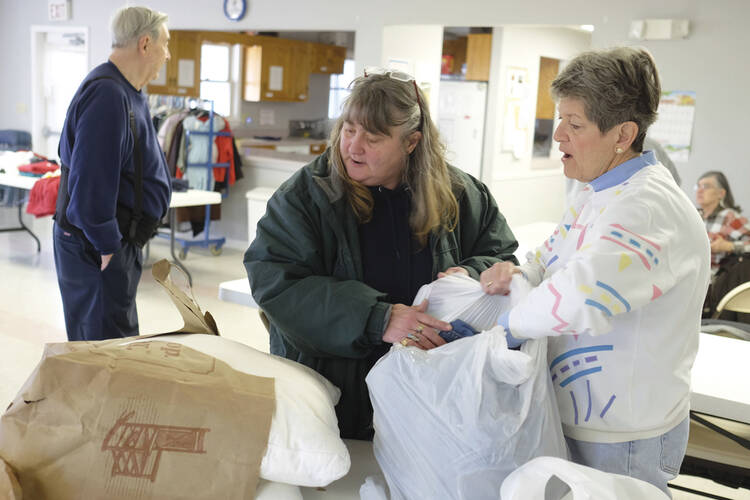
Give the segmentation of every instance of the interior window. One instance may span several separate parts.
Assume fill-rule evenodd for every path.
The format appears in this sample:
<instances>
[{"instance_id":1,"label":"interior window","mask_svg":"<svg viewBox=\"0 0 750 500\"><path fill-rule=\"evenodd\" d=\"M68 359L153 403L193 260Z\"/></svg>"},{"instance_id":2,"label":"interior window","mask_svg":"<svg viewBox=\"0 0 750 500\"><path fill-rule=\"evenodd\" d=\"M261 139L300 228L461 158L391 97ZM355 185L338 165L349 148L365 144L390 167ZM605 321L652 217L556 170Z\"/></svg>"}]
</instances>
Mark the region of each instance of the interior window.
<instances>
[{"instance_id":1,"label":"interior window","mask_svg":"<svg viewBox=\"0 0 750 500\"><path fill-rule=\"evenodd\" d=\"M355 75L355 65L352 59L345 60L342 74L332 74L330 78L329 104L328 111L328 115L329 119L335 119L341 114L343 103L350 92L349 86Z\"/></svg>"},{"instance_id":2,"label":"interior window","mask_svg":"<svg viewBox=\"0 0 750 500\"><path fill-rule=\"evenodd\" d=\"M230 45L203 43L201 48L200 98L214 101L214 111L226 117L231 115L232 88L230 77L231 55L231 49Z\"/></svg>"}]
</instances>

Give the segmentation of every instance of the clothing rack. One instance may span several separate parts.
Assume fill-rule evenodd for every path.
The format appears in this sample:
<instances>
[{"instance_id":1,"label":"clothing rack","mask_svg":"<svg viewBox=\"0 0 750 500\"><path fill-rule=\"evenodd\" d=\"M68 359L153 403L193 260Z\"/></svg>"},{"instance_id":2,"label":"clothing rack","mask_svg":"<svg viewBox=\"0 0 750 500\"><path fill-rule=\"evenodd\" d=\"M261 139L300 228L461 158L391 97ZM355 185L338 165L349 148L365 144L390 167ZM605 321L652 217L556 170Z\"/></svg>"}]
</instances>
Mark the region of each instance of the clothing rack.
<instances>
[{"instance_id":1,"label":"clothing rack","mask_svg":"<svg viewBox=\"0 0 750 500\"><path fill-rule=\"evenodd\" d=\"M213 100L179 96L153 95L148 97L150 107L155 113L165 109L201 109L208 112L208 131L193 131L185 130L186 151L189 151L191 136L206 136L208 144L206 161L190 163L189 156L186 152L185 166L186 170L193 168L206 168L205 186L190 186L191 189L210 190L213 178L213 168L229 169L231 163L217 163L212 161L215 136L232 136L226 132L214 132L214 104ZM211 205L206 205L205 208L203 236L191 239L178 237L173 238L180 246L179 259L185 259L190 248L196 246L208 248L213 255L220 255L226 239L222 237L210 237ZM173 227L177 224L174 209L170 215L170 223ZM160 232L156 235L163 238L171 238L170 234ZM227 196L229 188L227 182L227 186L221 193L223 199Z\"/></svg>"}]
</instances>

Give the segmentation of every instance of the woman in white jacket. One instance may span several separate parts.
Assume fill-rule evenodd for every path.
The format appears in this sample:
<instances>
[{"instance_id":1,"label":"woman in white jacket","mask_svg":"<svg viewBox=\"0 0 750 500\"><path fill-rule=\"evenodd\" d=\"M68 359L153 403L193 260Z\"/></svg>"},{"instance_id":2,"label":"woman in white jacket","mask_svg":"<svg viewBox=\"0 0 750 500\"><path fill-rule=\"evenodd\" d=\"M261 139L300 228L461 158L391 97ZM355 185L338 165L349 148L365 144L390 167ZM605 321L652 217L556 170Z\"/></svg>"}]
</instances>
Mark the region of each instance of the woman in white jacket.
<instances>
[{"instance_id":1,"label":"woman in white jacket","mask_svg":"<svg viewBox=\"0 0 750 500\"><path fill-rule=\"evenodd\" d=\"M704 227L689 198L679 189L667 169L657 162L652 151L642 151L646 130L656 119L661 86L653 58L644 49L620 48L586 53L575 58L552 83L552 93L559 102L560 123L553 138L559 142L565 176L585 183L551 236L519 268L505 261L483 272L480 280L488 294L507 294L511 276L519 272L536 288L508 313L499 318L511 346L530 338L549 337L549 367L572 460L604 471L632 476L648 481L668 493L667 481L677 476L687 445L689 422L690 371L697 351L701 310L709 279L709 246Z\"/></svg>"}]
</instances>

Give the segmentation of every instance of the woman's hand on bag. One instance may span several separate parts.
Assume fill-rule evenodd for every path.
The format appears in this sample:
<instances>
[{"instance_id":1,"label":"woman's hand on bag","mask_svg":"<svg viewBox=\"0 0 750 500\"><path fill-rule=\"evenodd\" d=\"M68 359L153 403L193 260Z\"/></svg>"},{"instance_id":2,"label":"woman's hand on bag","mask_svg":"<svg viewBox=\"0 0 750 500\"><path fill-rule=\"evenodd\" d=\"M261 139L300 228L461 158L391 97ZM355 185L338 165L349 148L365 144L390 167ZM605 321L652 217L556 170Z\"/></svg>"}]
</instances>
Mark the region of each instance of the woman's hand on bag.
<instances>
[{"instance_id":1,"label":"woman's hand on bag","mask_svg":"<svg viewBox=\"0 0 750 500\"><path fill-rule=\"evenodd\" d=\"M437 274L438 279L442 278L451 274L462 274L467 276L469 275L468 271L464 268L459 266L455 266L449 268L444 271Z\"/></svg>"},{"instance_id":2,"label":"woman's hand on bag","mask_svg":"<svg viewBox=\"0 0 750 500\"><path fill-rule=\"evenodd\" d=\"M424 300L419 306L407 306L403 304L393 304L391 314L388 325L383 335L383 341L394 344L399 343L405 346L415 346L425 350L445 344L444 340L439 336L438 332L452 329L450 323L438 320L426 313L428 301Z\"/></svg>"},{"instance_id":3,"label":"woman's hand on bag","mask_svg":"<svg viewBox=\"0 0 750 500\"><path fill-rule=\"evenodd\" d=\"M507 295L510 291L510 284L513 274L521 272L512 262L504 261L495 264L481 273L480 278L480 283L486 294L493 295Z\"/></svg>"}]
</instances>

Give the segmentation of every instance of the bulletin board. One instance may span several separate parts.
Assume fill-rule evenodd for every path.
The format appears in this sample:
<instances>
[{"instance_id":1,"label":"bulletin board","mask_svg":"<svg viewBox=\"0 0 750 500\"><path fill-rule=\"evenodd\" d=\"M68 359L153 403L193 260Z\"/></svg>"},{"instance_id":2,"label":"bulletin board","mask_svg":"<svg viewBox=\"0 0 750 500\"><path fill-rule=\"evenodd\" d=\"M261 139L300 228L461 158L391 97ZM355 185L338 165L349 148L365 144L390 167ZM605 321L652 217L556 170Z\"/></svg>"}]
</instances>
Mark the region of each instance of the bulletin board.
<instances>
[{"instance_id":1,"label":"bulletin board","mask_svg":"<svg viewBox=\"0 0 750 500\"><path fill-rule=\"evenodd\" d=\"M504 89L505 109L503 127L502 150L512 152L515 158L519 159L525 155L527 147L529 124L529 98L528 69L519 67L507 67Z\"/></svg>"}]
</instances>

